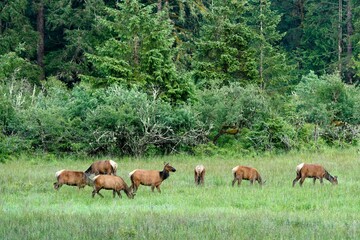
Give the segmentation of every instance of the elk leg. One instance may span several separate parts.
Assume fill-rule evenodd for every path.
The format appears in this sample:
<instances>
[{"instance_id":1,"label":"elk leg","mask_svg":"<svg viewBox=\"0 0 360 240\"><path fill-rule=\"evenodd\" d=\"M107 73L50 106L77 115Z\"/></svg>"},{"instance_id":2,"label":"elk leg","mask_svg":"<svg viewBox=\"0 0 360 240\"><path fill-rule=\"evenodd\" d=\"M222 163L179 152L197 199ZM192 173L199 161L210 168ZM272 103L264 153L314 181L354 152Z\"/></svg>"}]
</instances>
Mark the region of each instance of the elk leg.
<instances>
[{"instance_id":1,"label":"elk leg","mask_svg":"<svg viewBox=\"0 0 360 240\"><path fill-rule=\"evenodd\" d=\"M137 191L138 187L136 184L132 183L131 188L133 189L133 193L135 193Z\"/></svg>"},{"instance_id":2,"label":"elk leg","mask_svg":"<svg viewBox=\"0 0 360 240\"><path fill-rule=\"evenodd\" d=\"M61 184L60 184L57 182L55 182L54 185L54 189L57 190L63 185Z\"/></svg>"},{"instance_id":3,"label":"elk leg","mask_svg":"<svg viewBox=\"0 0 360 240\"><path fill-rule=\"evenodd\" d=\"M115 195L116 191L114 189L113 191L113 198L115 198Z\"/></svg>"},{"instance_id":4,"label":"elk leg","mask_svg":"<svg viewBox=\"0 0 360 240\"><path fill-rule=\"evenodd\" d=\"M157 189L159 193L161 193L160 186L159 184L158 186L156 186Z\"/></svg>"},{"instance_id":5,"label":"elk leg","mask_svg":"<svg viewBox=\"0 0 360 240\"><path fill-rule=\"evenodd\" d=\"M96 193L96 191L95 188L92 192L92 196L94 199L94 197Z\"/></svg>"},{"instance_id":6,"label":"elk leg","mask_svg":"<svg viewBox=\"0 0 360 240\"><path fill-rule=\"evenodd\" d=\"M296 183L301 177L298 173L296 177L293 181L292 187L293 186L294 187Z\"/></svg>"},{"instance_id":7,"label":"elk leg","mask_svg":"<svg viewBox=\"0 0 360 240\"><path fill-rule=\"evenodd\" d=\"M315 185L316 178L314 176L313 181L313 185Z\"/></svg>"},{"instance_id":8,"label":"elk leg","mask_svg":"<svg viewBox=\"0 0 360 240\"><path fill-rule=\"evenodd\" d=\"M94 198L95 194L97 194L101 196L103 199L103 195L98 192L103 188L99 188L101 189L94 189L92 193L92 197Z\"/></svg>"},{"instance_id":9,"label":"elk leg","mask_svg":"<svg viewBox=\"0 0 360 240\"><path fill-rule=\"evenodd\" d=\"M151 185L151 189L153 193L154 191L155 186L153 185Z\"/></svg>"},{"instance_id":10,"label":"elk leg","mask_svg":"<svg viewBox=\"0 0 360 240\"><path fill-rule=\"evenodd\" d=\"M323 184L323 178L320 178L320 182L322 186Z\"/></svg>"},{"instance_id":11,"label":"elk leg","mask_svg":"<svg viewBox=\"0 0 360 240\"><path fill-rule=\"evenodd\" d=\"M301 177L300 184L301 187L305 179L305 177Z\"/></svg>"},{"instance_id":12,"label":"elk leg","mask_svg":"<svg viewBox=\"0 0 360 240\"><path fill-rule=\"evenodd\" d=\"M93 198L96 192L99 196L100 195L103 199L103 195L98 192L103 188L97 189L95 188L92 193Z\"/></svg>"},{"instance_id":13,"label":"elk leg","mask_svg":"<svg viewBox=\"0 0 360 240\"><path fill-rule=\"evenodd\" d=\"M96 193L99 195L103 198L105 197L99 192L100 190Z\"/></svg>"},{"instance_id":14,"label":"elk leg","mask_svg":"<svg viewBox=\"0 0 360 240\"><path fill-rule=\"evenodd\" d=\"M120 190L118 191L116 191L120 199L121 198L122 200L122 194L121 196Z\"/></svg>"},{"instance_id":15,"label":"elk leg","mask_svg":"<svg viewBox=\"0 0 360 240\"><path fill-rule=\"evenodd\" d=\"M242 181L242 177L238 178L238 186L240 186Z\"/></svg>"},{"instance_id":16,"label":"elk leg","mask_svg":"<svg viewBox=\"0 0 360 240\"><path fill-rule=\"evenodd\" d=\"M237 180L235 177L234 180L232 182L232 186L234 186L234 185Z\"/></svg>"}]
</instances>

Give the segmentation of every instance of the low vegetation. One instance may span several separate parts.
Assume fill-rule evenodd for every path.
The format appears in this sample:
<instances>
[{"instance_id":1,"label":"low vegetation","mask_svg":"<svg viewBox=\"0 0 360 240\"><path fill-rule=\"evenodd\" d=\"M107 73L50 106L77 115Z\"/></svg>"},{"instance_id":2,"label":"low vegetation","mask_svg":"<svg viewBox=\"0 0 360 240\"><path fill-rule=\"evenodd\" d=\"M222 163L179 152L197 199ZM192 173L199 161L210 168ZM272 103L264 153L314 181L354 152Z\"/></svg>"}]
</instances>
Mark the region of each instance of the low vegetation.
<instances>
[{"instance_id":1,"label":"low vegetation","mask_svg":"<svg viewBox=\"0 0 360 240\"><path fill-rule=\"evenodd\" d=\"M169 162L178 170L162 183L162 194L152 192L150 188L139 188L134 199L122 198L113 198L111 191L103 191L104 198L91 198L92 188L88 186L80 190L76 187L64 186L58 191L52 189L56 171L65 168L83 171L93 162L99 159L87 159L57 158L51 155L34 156L30 158L21 155L18 159L8 160L0 165L0 239L175 239L356 239L360 234L360 195L358 166L360 162L358 149L329 150L310 153L300 152L274 156L270 155L247 157L216 155L209 157L192 157L181 155L164 157L136 159L124 158L114 159L118 164L118 173L129 186L130 180L127 174L135 168L156 169L165 161ZM296 176L296 166L301 162L322 164L330 173L338 175L339 184L335 186L325 180L323 187L319 184L314 185L311 179L305 180L302 188L297 185L292 188L292 181ZM251 187L249 181L244 181L240 187L232 187L232 168L240 164L254 167L260 171L267 183L260 188L257 184ZM206 167L205 186L195 186L194 181L194 167L201 163Z\"/></svg>"}]
</instances>

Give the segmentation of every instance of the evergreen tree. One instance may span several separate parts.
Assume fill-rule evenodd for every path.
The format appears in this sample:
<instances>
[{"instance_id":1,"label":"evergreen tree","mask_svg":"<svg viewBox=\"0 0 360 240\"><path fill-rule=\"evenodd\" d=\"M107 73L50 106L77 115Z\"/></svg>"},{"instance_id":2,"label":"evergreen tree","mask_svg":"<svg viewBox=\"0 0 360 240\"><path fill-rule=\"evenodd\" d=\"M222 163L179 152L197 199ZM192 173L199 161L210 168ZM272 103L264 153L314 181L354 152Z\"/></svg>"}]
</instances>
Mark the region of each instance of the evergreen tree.
<instances>
[{"instance_id":1,"label":"evergreen tree","mask_svg":"<svg viewBox=\"0 0 360 240\"><path fill-rule=\"evenodd\" d=\"M4 54L10 52L14 52L21 44L22 48L21 56L25 58L33 60L36 56L37 45L37 41L38 37L36 31L31 23L31 20L28 15L29 10L28 1L26 0L15 0L13 1L2 1L0 4L0 54Z\"/></svg>"},{"instance_id":2,"label":"evergreen tree","mask_svg":"<svg viewBox=\"0 0 360 240\"><path fill-rule=\"evenodd\" d=\"M306 3L306 13L304 23L304 37L302 38L301 45L299 49L299 60L302 67L305 71L313 70L317 73L332 72L338 68L338 53L337 49L338 29L338 13L337 5L329 2L311 0Z\"/></svg>"},{"instance_id":3,"label":"evergreen tree","mask_svg":"<svg viewBox=\"0 0 360 240\"><path fill-rule=\"evenodd\" d=\"M114 83L120 84L131 87L138 87L155 95L172 102L185 101L188 97L191 89L185 78L178 76L173 59L174 55L174 39L172 35L172 27L165 11L157 13L154 10L156 5L145 6L136 0L131 0L124 3L119 3L117 9L106 8L107 16L98 18L98 27L103 30L105 40L97 46L94 54L87 54L87 58L91 62L94 69L91 75L83 76L83 78L90 81L96 86L108 86Z\"/></svg>"},{"instance_id":4,"label":"evergreen tree","mask_svg":"<svg viewBox=\"0 0 360 240\"><path fill-rule=\"evenodd\" d=\"M352 34L350 38L352 45L352 51L351 58L349 63L350 65L348 69L349 69L350 73L353 78L351 82L355 84L359 84L360 82L360 28L360 1L358 0L352 0L347 2L352 5L351 6L351 12L352 16L351 19L353 24L352 27Z\"/></svg>"},{"instance_id":5,"label":"evergreen tree","mask_svg":"<svg viewBox=\"0 0 360 240\"><path fill-rule=\"evenodd\" d=\"M32 23L30 4L27 0L16 0L12 1L0 2L0 70L0 82L5 83L11 80L17 80L26 79L32 83L38 84L40 79L41 73L36 65L36 61L38 41L38 35Z\"/></svg>"},{"instance_id":6,"label":"evergreen tree","mask_svg":"<svg viewBox=\"0 0 360 240\"><path fill-rule=\"evenodd\" d=\"M48 75L56 76L70 87L75 83L80 81L79 75L88 73L88 63L84 55L85 52L94 52L93 46L102 41L100 29L96 28L95 23L96 16L104 15L105 1L101 0L75 1L60 0L58 1L49 1L46 7L46 47L45 68ZM114 1L106 1L110 6L115 7Z\"/></svg>"},{"instance_id":7,"label":"evergreen tree","mask_svg":"<svg viewBox=\"0 0 360 240\"><path fill-rule=\"evenodd\" d=\"M281 15L271 9L271 2L267 0L250 0L247 15L247 21L257 36L251 43L255 51L255 55L257 60L257 66L259 73L260 83L261 89L281 89L288 86L290 80L295 77L291 75L293 68L289 62L284 51L278 45L284 34L279 33L276 26L279 24Z\"/></svg>"},{"instance_id":8,"label":"evergreen tree","mask_svg":"<svg viewBox=\"0 0 360 240\"><path fill-rule=\"evenodd\" d=\"M243 15L246 10L245 1L232 1L226 4L222 1L215 1L206 14L205 19L200 31L200 36L196 43L196 49L194 65L194 71L193 75L196 84L203 88L220 87L235 82L248 83L258 78L258 72L256 68L256 64L254 54L254 50L249 47L252 40L255 38L254 33L247 25Z\"/></svg>"}]
</instances>

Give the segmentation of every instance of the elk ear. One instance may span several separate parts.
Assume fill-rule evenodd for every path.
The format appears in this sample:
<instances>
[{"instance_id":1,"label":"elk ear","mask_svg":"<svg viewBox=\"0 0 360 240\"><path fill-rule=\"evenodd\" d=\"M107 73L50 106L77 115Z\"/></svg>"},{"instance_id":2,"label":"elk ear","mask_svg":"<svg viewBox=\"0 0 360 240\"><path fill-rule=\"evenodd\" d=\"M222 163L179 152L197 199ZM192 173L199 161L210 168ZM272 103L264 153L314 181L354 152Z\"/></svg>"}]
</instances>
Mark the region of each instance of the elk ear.
<instances>
[{"instance_id":1,"label":"elk ear","mask_svg":"<svg viewBox=\"0 0 360 240\"><path fill-rule=\"evenodd\" d=\"M165 162L164 163L165 166L170 164Z\"/></svg>"}]
</instances>

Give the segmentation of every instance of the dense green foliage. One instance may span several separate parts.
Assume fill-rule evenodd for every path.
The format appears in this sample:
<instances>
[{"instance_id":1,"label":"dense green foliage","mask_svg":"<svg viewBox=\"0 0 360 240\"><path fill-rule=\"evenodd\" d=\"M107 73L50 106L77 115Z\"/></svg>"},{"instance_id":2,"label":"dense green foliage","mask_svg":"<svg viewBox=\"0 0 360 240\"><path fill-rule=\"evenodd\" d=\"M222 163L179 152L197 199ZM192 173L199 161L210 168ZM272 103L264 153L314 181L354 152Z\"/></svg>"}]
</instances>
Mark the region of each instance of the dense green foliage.
<instances>
[{"instance_id":1,"label":"dense green foliage","mask_svg":"<svg viewBox=\"0 0 360 240\"><path fill-rule=\"evenodd\" d=\"M0 158L16 153L40 151L54 153L130 155L152 155L179 152L210 154L223 149L243 153L263 151L287 151L297 149L318 149L325 145L345 147L358 144L360 118L359 67L360 41L359 22L360 7L358 0L345 0L334 3L315 1L242 0L238 1L205 0L177 1L105 1L101 0L79 1L16 0L0 2Z\"/></svg>"},{"instance_id":2,"label":"dense green foliage","mask_svg":"<svg viewBox=\"0 0 360 240\"><path fill-rule=\"evenodd\" d=\"M92 188L88 186L80 190L75 187L63 185L57 192L53 188L56 171L65 168L84 171L95 159L61 158L43 154L33 158L24 155L0 164L0 239L167 239L331 239L357 239L360 233L359 213L360 189L358 185L360 178L358 173L359 155L355 148L343 150L326 149L315 154L298 152L275 156L237 157L230 157L223 154L212 157L169 156L160 158L114 159L119 165L118 174L129 184L128 172L136 168L161 169L163 161L167 161L178 170L161 184L161 194L151 192L150 187L140 186L134 199L128 199L122 191L122 199L112 197L112 191L101 190L104 198L99 196L91 197ZM296 175L295 168L301 161L322 163L330 173L339 177L339 184L333 187L326 179L322 187L318 180L314 186L311 179L306 179L301 189L297 183L293 189L291 185ZM231 187L232 176L231 169L238 164L250 165L258 169L266 183L261 189L257 184L250 186L249 181L243 181L240 187ZM201 162L206 168L205 187L195 187L193 175L194 167Z\"/></svg>"}]
</instances>

